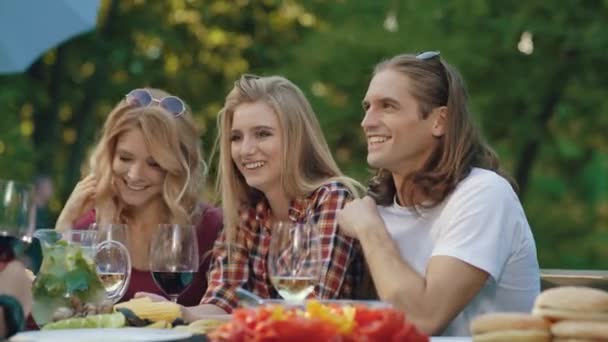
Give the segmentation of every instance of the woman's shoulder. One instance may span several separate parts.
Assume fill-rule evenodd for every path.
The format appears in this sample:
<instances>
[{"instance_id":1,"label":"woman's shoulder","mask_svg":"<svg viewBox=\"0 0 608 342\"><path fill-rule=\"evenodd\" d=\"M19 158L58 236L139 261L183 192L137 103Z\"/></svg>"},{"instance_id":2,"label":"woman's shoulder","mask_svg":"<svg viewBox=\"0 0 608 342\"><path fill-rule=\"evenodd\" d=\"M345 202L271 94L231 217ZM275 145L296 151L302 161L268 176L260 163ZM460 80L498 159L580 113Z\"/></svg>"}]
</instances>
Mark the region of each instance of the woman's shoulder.
<instances>
[{"instance_id":1,"label":"woman's shoulder","mask_svg":"<svg viewBox=\"0 0 608 342\"><path fill-rule=\"evenodd\" d=\"M221 209L218 208L210 204L201 202L199 203L200 217L197 224L195 225L199 243L199 250L202 251L208 249L216 239L223 226L223 218Z\"/></svg>"},{"instance_id":2,"label":"woman's shoulder","mask_svg":"<svg viewBox=\"0 0 608 342\"><path fill-rule=\"evenodd\" d=\"M223 217L221 208L217 207L205 202L200 202L199 205L200 215L201 219L199 221L199 226L211 226L215 227L217 226L221 226L223 221Z\"/></svg>"},{"instance_id":3,"label":"woman's shoulder","mask_svg":"<svg viewBox=\"0 0 608 342\"><path fill-rule=\"evenodd\" d=\"M217 207L209 203L205 202L200 202L199 204L199 208L202 215L209 214L217 215L221 216L222 215L222 211L220 207Z\"/></svg>"},{"instance_id":4,"label":"woman's shoulder","mask_svg":"<svg viewBox=\"0 0 608 342\"><path fill-rule=\"evenodd\" d=\"M354 195L351 189L343 182L339 180L329 180L322 184L309 194L308 199L314 202L321 202L326 200L330 198L343 198L347 199L354 198Z\"/></svg>"},{"instance_id":5,"label":"woman's shoulder","mask_svg":"<svg viewBox=\"0 0 608 342\"><path fill-rule=\"evenodd\" d=\"M72 228L78 230L84 230L88 229L91 224L95 223L96 215L96 211L93 209L75 221Z\"/></svg>"},{"instance_id":6,"label":"woman's shoulder","mask_svg":"<svg viewBox=\"0 0 608 342\"><path fill-rule=\"evenodd\" d=\"M335 191L344 191L351 192L350 188L344 181L335 179L329 179L320 185L315 191L315 192L324 191L330 191L328 192Z\"/></svg>"}]
</instances>

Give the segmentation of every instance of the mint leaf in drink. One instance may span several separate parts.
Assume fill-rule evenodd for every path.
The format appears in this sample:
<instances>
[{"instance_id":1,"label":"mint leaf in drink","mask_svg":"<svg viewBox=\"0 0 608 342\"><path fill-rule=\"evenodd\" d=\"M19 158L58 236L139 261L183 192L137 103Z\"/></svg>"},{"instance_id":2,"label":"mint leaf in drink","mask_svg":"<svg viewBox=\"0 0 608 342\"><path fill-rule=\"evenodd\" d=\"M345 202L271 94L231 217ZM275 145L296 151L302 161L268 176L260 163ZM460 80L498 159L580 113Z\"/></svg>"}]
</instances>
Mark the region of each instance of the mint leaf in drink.
<instances>
[{"instance_id":1,"label":"mint leaf in drink","mask_svg":"<svg viewBox=\"0 0 608 342\"><path fill-rule=\"evenodd\" d=\"M96 306L104 300L106 295L102 284L97 274L95 265L80 246L68 244L64 240L44 247L44 257L42 265L33 286L33 293L34 299L33 314L36 321L40 326L51 320L54 312L60 307L66 307L78 312L83 309L85 303L89 303Z\"/></svg>"},{"instance_id":2,"label":"mint leaf in drink","mask_svg":"<svg viewBox=\"0 0 608 342\"><path fill-rule=\"evenodd\" d=\"M89 278L86 270L80 269L78 268L73 270L66 273L64 278L67 290L70 293L82 292L88 290L88 282Z\"/></svg>"}]
</instances>

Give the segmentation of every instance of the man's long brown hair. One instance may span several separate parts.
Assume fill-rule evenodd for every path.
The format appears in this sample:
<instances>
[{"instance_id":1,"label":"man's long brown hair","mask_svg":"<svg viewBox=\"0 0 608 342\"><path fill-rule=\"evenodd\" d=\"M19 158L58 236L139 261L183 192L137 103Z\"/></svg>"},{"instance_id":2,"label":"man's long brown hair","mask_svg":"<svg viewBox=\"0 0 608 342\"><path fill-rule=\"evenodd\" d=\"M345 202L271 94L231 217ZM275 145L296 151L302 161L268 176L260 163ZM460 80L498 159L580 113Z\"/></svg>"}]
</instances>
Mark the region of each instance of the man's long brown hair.
<instances>
[{"instance_id":1,"label":"man's long brown hair","mask_svg":"<svg viewBox=\"0 0 608 342\"><path fill-rule=\"evenodd\" d=\"M437 139L435 147L421 168L407 175L399 192L406 203L424 207L432 207L442 202L455 188L459 182L469 175L473 166L494 171L508 180L516 191L518 186L500 169L497 156L484 140L479 130L474 124L468 105L468 97L464 82L457 70L438 56L430 59L419 59L414 55L402 54L380 63L374 69L374 75L388 69L396 71L408 77L411 85L411 94L419 104L421 121L427 119L433 109L442 106L447 106L446 129L445 134ZM380 205L391 205L397 190L391 172L380 168L370 181L369 192ZM417 203L415 199L422 198L424 203Z\"/></svg>"}]
</instances>

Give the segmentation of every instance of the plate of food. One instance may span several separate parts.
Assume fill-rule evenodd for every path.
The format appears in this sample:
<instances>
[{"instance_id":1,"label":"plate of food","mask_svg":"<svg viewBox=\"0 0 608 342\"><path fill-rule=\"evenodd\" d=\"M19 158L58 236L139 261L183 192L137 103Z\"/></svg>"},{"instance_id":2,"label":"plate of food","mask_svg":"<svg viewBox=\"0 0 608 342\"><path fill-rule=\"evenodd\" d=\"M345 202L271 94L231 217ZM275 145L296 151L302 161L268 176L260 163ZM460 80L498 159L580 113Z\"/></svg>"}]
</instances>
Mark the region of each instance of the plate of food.
<instances>
[{"instance_id":1,"label":"plate of food","mask_svg":"<svg viewBox=\"0 0 608 342\"><path fill-rule=\"evenodd\" d=\"M390 307L373 308L365 305L353 304L346 305L343 301L326 303L314 300L308 300L303 307L290 305L283 302L273 305L262 305L255 307L236 309L232 315L232 319L229 323L221 325L208 335L211 340L226 341L239 341L241 336L247 336L254 340L317 341L337 341L341 340L352 341L355 337L370 341L395 341L428 342L429 338L418 330L411 322L407 322L403 313Z\"/></svg>"},{"instance_id":2,"label":"plate of food","mask_svg":"<svg viewBox=\"0 0 608 342\"><path fill-rule=\"evenodd\" d=\"M191 332L171 329L137 328L128 328L94 329L74 329L52 330L30 331L20 333L11 338L9 341L14 342L27 342L31 341L46 342L79 342L83 341L92 342L110 341L115 342L130 341L149 341L153 342L168 341L184 341L193 336Z\"/></svg>"},{"instance_id":3,"label":"plate of food","mask_svg":"<svg viewBox=\"0 0 608 342\"><path fill-rule=\"evenodd\" d=\"M249 306L258 306L275 305L279 305L291 307L305 308L308 301L313 301L318 302L325 305L344 306L362 306L372 308L390 308L393 306L388 303L380 301L372 300L347 300L339 299L335 300L323 299L315 299L309 300L302 302L292 302L280 299L262 299L255 305L246 305Z\"/></svg>"}]
</instances>

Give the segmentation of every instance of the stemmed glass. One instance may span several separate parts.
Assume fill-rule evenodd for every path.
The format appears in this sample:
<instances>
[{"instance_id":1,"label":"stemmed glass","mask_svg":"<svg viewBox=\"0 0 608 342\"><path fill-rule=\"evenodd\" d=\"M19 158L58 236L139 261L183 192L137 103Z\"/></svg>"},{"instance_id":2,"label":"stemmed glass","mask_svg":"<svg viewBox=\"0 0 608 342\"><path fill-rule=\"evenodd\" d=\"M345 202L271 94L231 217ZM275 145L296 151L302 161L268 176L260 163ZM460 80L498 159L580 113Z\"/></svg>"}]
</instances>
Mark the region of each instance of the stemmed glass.
<instances>
[{"instance_id":1,"label":"stemmed glass","mask_svg":"<svg viewBox=\"0 0 608 342\"><path fill-rule=\"evenodd\" d=\"M75 230L68 230L60 232L61 239L72 245L76 245L81 248L84 254L93 262L96 250L97 240L97 232L89 230Z\"/></svg>"},{"instance_id":2,"label":"stemmed glass","mask_svg":"<svg viewBox=\"0 0 608 342\"><path fill-rule=\"evenodd\" d=\"M106 298L109 303L114 304L122 298L128 288L130 280L132 266L128 248L128 227L123 224L92 224L89 229L96 232L97 238L97 243L95 257L95 261L97 272L106 292Z\"/></svg>"},{"instance_id":3,"label":"stemmed glass","mask_svg":"<svg viewBox=\"0 0 608 342\"><path fill-rule=\"evenodd\" d=\"M15 257L13 251L13 244L20 240L27 243L31 242L31 236L34 226L34 219L35 211L32 205L32 185L24 184L11 180L0 180L0 261L10 261Z\"/></svg>"},{"instance_id":4,"label":"stemmed glass","mask_svg":"<svg viewBox=\"0 0 608 342\"><path fill-rule=\"evenodd\" d=\"M268 268L271 280L275 288L284 299L288 301L300 302L305 300L314 290L319 281L321 266L321 249L319 233L315 225L308 223L297 223L289 221L279 221L272 225L272 233L268 257Z\"/></svg>"},{"instance_id":5,"label":"stemmed glass","mask_svg":"<svg viewBox=\"0 0 608 342\"><path fill-rule=\"evenodd\" d=\"M189 287L199 266L199 258L197 237L193 225L167 224L160 224L157 227L152 238L149 255L150 259L149 265L154 280L157 285L173 302L177 302L178 296Z\"/></svg>"}]
</instances>

